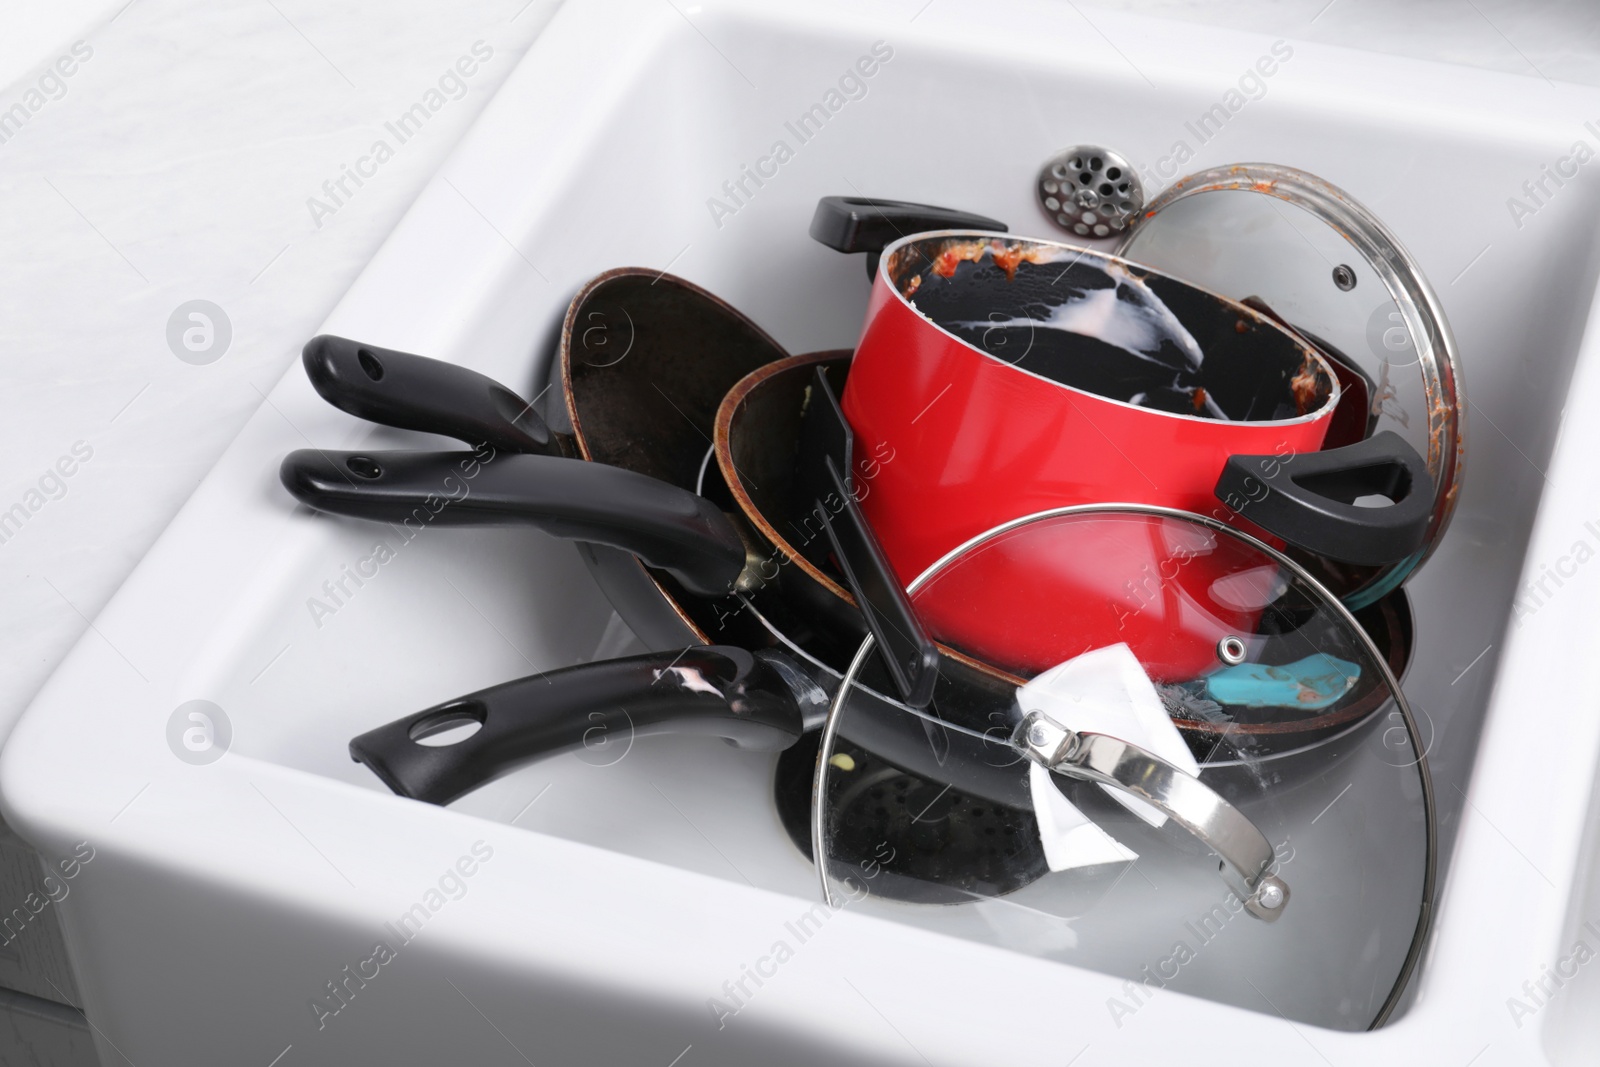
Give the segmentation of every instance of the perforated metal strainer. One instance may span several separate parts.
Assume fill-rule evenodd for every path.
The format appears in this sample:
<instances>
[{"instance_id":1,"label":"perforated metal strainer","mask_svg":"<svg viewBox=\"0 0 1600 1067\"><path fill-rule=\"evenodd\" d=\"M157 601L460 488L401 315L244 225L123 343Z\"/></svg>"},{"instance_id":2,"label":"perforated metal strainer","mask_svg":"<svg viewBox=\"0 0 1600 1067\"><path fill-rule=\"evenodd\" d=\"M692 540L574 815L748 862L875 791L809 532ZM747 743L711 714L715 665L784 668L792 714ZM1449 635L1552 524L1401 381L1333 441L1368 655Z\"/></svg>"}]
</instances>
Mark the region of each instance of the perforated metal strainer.
<instances>
[{"instance_id":1,"label":"perforated metal strainer","mask_svg":"<svg viewBox=\"0 0 1600 1067\"><path fill-rule=\"evenodd\" d=\"M1040 203L1058 226L1079 237L1103 238L1121 234L1145 202L1142 185L1132 166L1120 153L1095 145L1079 145L1065 150L1046 161L1038 173L1036 190Z\"/></svg>"}]
</instances>

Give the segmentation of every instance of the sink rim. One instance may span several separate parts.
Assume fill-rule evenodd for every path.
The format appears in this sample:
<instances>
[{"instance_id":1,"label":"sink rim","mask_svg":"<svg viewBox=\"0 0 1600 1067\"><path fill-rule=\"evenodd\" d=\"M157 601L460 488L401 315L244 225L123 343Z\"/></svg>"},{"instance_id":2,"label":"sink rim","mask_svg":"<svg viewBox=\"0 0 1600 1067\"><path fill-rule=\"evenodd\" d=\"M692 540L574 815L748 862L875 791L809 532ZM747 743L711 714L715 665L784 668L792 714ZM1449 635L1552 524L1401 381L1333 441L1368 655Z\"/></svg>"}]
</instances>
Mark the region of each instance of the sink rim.
<instances>
[{"instance_id":1,"label":"sink rim","mask_svg":"<svg viewBox=\"0 0 1600 1067\"><path fill-rule=\"evenodd\" d=\"M0 809L15 828L49 855L87 834L108 861L159 866L219 886L349 921L385 914L434 868L432 855L470 837L494 832L515 869L527 877L584 849L583 862L622 881L644 873L702 901L717 900L726 912L747 909L764 921L796 910L790 898L671 868L542 835L520 833L454 811L408 809L403 801L288 767L233 754L206 770L182 767L157 750L150 781L163 783L155 796L134 792L141 774L118 774L114 800L103 770L91 770L73 731L75 715L57 719L61 708L134 704L121 693L127 670L93 630L86 634L29 707L0 757ZM309 878L316 891L287 878L246 847L196 855L192 850L193 821L151 822L120 802L156 801L158 812L189 813L254 799L247 787L278 796L314 797L364 824L419 837L433 852L427 862L394 857L385 879L354 902L331 900L324 889L336 883L312 854L294 872ZM149 623L151 607L173 600L171 575L186 575L189 547L213 538L219 515L224 529L258 525L288 510L262 492L262 451L278 437L265 404L95 623L112 634ZM1359 1039L1363 1053L1393 1055L1424 1047L1423 1027L1457 1026L1480 1010L1464 992L1474 985L1452 973L1480 966L1466 939L1471 922L1481 921L1482 891L1457 891L1460 871L1493 869L1498 830L1483 817L1462 827L1426 964L1418 981L1418 1003L1386 1028L1369 1036L1316 1032L1323 1048ZM640 0L606 0L565 7L441 172L466 172L495 155L496 130L515 116L516 103L584 67L559 46L618 25L628 26L617 52L636 55L677 43L696 44L677 15ZM1585 617L1570 595L1509 634L1467 802L1490 809L1502 825L1521 824L1505 812L1510 784L1489 760L1527 751L1508 689L1560 693L1538 670L1539 649L1568 641ZM977 974L1025 975L1039 1001L1068 996L1093 1004L1121 989L1116 979L1053 964L1051 975L1008 953L851 915L849 925L857 939L902 947L924 940ZM427 227L451 195L436 179L323 328L337 332L359 325L385 303L375 282L405 254L404 242ZM1150 1010L1177 1026L1226 1024L1239 1037L1278 1041L1275 1019L1177 996ZM1492 95L1500 101L1487 120L1512 124L1514 110L1500 94L1515 82L1517 103L1546 90L1536 79L1444 66L1474 91L1455 103L1454 119ZM865 21L855 9L821 4L809 12L765 12L755 0L718 0L716 18L817 28ZM270 393L271 400L330 445L361 429L352 421L310 408L297 365ZM1549 872L1578 878L1584 810L1561 813L1526 831L1556 853ZM1170 49L1202 40L1251 40L1234 32L1097 12L1098 26L1139 28ZM1576 502L1546 490L1526 561L1554 558ZM1600 752L1600 732L1580 722L1571 741L1552 754L1546 766L1590 781ZM1557 945L1569 925L1564 898L1553 906L1529 907L1518 914L1523 941L1536 946ZM1600 447L1600 430L1574 421L1557 445L1550 475L1579 476L1582 457ZM165 709L190 677L191 665L175 649L159 660L145 705ZM1307 56L1333 66L1357 56L1372 69L1410 73L1437 65L1297 43ZM453 941L464 950L511 952L492 925L462 919ZM232 835L253 827L256 841L280 847L285 830L271 809L255 804L248 824L227 826ZM1575 381L1600 390L1599 341L1590 329L1578 357ZM118 1016L115 993L90 978L84 996L96 1018ZM747 935L767 928L749 920L709 936L737 956ZM978 36L985 39L1007 31L1011 19L1040 5L1014 3ZM440 299L439 321L448 322L451 310L476 306L476 294L458 293ZM954 47L950 31L934 18L914 32L943 47ZM195 635L214 614L169 624L173 635ZM804 1021L803 1000L773 1011ZM676 989L692 1001L717 983ZM1583 587L1600 594L1600 575L1589 575ZM588 101L588 112L604 114L604 97ZM304 551L320 551L319 539L307 532ZM1525 123L1517 127L1518 140L1532 137ZM1434 106L1426 99L1406 103L1414 109ZM1116 60L1107 53L1095 58L1110 68ZM74 956L88 947L73 936ZM574 914L587 909L574 893ZM524 940L517 950L538 949Z\"/></svg>"}]
</instances>

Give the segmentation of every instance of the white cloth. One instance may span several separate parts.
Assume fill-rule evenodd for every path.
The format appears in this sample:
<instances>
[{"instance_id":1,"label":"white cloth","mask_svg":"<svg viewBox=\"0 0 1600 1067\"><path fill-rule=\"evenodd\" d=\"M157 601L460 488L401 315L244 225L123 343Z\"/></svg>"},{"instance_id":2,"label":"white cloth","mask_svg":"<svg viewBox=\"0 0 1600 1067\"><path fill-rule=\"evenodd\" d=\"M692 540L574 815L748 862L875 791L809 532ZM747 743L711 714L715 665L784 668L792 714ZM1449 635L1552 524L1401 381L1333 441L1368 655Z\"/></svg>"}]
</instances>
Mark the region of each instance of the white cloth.
<instances>
[{"instance_id":1,"label":"white cloth","mask_svg":"<svg viewBox=\"0 0 1600 1067\"><path fill-rule=\"evenodd\" d=\"M1138 855L1117 842L1091 821L1056 788L1050 771L1034 762L1029 769L1031 794L1045 858L1050 871L1136 860Z\"/></svg>"},{"instance_id":2,"label":"white cloth","mask_svg":"<svg viewBox=\"0 0 1600 1067\"><path fill-rule=\"evenodd\" d=\"M1073 731L1105 734L1138 746L1193 776L1198 774L1199 767L1167 713L1148 675L1126 644L1116 644L1084 654L1043 672L1018 690L1016 697L1023 715L1036 710ZM1107 836L1061 794L1044 768L1036 764L1030 768L1030 787L1047 862L1053 871L1137 859L1136 855ZM1151 826L1162 826L1167 817L1148 804L1119 791L1106 788L1107 793Z\"/></svg>"}]
</instances>

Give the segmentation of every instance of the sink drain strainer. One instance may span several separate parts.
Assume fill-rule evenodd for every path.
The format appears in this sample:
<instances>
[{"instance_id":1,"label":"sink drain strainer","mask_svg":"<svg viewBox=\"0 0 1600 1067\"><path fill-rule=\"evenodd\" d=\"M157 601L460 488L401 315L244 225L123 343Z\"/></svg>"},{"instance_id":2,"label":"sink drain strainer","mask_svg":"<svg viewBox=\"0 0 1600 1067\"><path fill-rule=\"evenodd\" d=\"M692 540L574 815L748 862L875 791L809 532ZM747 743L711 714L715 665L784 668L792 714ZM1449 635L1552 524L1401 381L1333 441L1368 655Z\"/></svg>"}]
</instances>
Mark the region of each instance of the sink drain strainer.
<instances>
[{"instance_id":1,"label":"sink drain strainer","mask_svg":"<svg viewBox=\"0 0 1600 1067\"><path fill-rule=\"evenodd\" d=\"M1041 204L1056 224L1070 233L1082 237L1102 238L1122 233L1145 202L1142 185L1129 161L1119 153L1099 146L1081 145L1064 150L1045 162L1038 174L1036 192Z\"/></svg>"},{"instance_id":2,"label":"sink drain strainer","mask_svg":"<svg viewBox=\"0 0 1600 1067\"><path fill-rule=\"evenodd\" d=\"M841 740L834 766L841 774L839 793L830 799L834 836L831 846L832 860L852 866L855 879L870 882L874 896L921 904L954 904L1013 892L1049 873L1033 814L1007 808L906 773L859 748ZM780 819L794 844L810 856L813 785L821 733L812 731L780 756L773 786Z\"/></svg>"}]
</instances>

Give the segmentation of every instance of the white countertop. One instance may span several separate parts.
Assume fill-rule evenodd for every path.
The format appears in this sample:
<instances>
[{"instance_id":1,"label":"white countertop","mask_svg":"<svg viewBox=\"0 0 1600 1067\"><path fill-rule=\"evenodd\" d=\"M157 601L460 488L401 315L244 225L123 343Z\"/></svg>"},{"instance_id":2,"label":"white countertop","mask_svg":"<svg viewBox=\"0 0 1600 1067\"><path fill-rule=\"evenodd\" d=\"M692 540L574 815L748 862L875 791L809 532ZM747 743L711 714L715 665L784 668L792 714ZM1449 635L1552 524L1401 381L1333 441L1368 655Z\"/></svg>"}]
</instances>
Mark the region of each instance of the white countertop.
<instances>
[{"instance_id":1,"label":"white countertop","mask_svg":"<svg viewBox=\"0 0 1600 1067\"><path fill-rule=\"evenodd\" d=\"M0 6L0 116L21 103L28 119L0 145L0 441L0 648L0 737L131 570L315 330L557 7L558 0L463 0L447 5L399 0L359 9L283 0L198 4L181 0ZM1551 81L1600 85L1600 8L1585 0L1530 5L1512 0L1423 0L1399 8L1372 0L1250 0L1099 0L1101 5L1539 76ZM180 305L199 298L222 308L233 334L226 351L207 365L183 361L168 343L168 322ZM436 106L421 129L403 142L386 126L418 102ZM57 80L46 72L63 56L72 76ZM342 175L355 166L370 174L359 186ZM393 152L380 162L371 153L381 138ZM1138 41L1117 47L1137 64ZM1094 6L1067 15L1094 20ZM337 199L322 184L343 180Z\"/></svg>"},{"instance_id":2,"label":"white countertop","mask_svg":"<svg viewBox=\"0 0 1600 1067\"><path fill-rule=\"evenodd\" d=\"M553 13L556 0L459 0L448 5L400 0L359 10L290 0L202 5L174 0L139 0L106 8L58 40L34 31L32 60L0 51L0 70L29 72L0 91L0 112L21 101L57 57L89 52L0 147L0 384L0 513L22 504L26 522L0 526L0 731L2 736L281 375ZM198 297L222 307L233 329L227 352L207 366L183 362L169 349L166 323L178 305ZM424 97L479 40L491 55L458 83L449 76L437 111L403 144L384 127ZM394 158L362 165L376 174L336 206L321 185L359 164L379 138L389 141ZM335 207L313 218L311 196ZM48 474L65 456L70 478Z\"/></svg>"}]
</instances>

